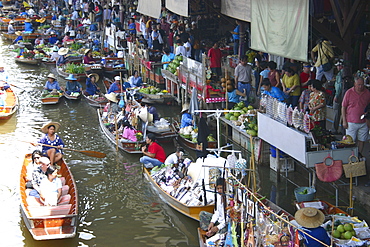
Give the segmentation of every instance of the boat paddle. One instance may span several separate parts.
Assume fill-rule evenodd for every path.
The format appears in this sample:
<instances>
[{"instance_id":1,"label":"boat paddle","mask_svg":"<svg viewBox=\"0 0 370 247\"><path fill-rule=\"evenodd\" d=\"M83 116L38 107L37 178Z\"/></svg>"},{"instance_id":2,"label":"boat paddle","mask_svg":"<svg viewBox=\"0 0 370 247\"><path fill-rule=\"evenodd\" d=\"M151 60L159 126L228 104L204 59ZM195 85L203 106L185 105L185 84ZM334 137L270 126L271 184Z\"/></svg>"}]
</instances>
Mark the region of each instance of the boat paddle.
<instances>
[{"instance_id":1,"label":"boat paddle","mask_svg":"<svg viewBox=\"0 0 370 247\"><path fill-rule=\"evenodd\" d=\"M13 84L9 84L10 86L15 87L22 90L22 92L26 90L22 88Z\"/></svg>"},{"instance_id":2,"label":"boat paddle","mask_svg":"<svg viewBox=\"0 0 370 247\"><path fill-rule=\"evenodd\" d=\"M73 151L78 152L84 154L88 156L99 158L103 158L106 157L106 154L101 152L94 151L88 150L78 150L67 148L61 148L59 149ZM44 146L58 148L58 147L50 145L37 143L38 144ZM34 144L30 142L28 142L31 144Z\"/></svg>"}]
</instances>

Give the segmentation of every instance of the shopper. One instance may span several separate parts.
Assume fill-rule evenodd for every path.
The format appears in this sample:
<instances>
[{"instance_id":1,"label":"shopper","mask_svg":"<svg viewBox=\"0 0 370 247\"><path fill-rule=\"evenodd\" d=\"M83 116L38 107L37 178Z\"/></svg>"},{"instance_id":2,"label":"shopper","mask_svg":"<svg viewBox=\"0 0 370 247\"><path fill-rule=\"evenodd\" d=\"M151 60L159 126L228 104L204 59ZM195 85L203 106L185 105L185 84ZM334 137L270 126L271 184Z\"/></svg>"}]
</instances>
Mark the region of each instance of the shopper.
<instances>
[{"instance_id":1,"label":"shopper","mask_svg":"<svg viewBox=\"0 0 370 247\"><path fill-rule=\"evenodd\" d=\"M240 62L235 69L235 80L237 83L237 88L240 92L244 92L244 89L247 97L243 100L246 106L249 104L248 99L251 89L251 85L252 77L251 79L252 71L252 67L248 64L246 55L242 55L240 59Z\"/></svg>"},{"instance_id":2,"label":"shopper","mask_svg":"<svg viewBox=\"0 0 370 247\"><path fill-rule=\"evenodd\" d=\"M343 74L344 72L343 67L344 69L343 62L339 61L334 65L336 65L338 72L335 79L335 83L334 85L335 89L335 93L333 101L334 118L332 130L333 133L336 134L338 133L339 125L341 117L341 107L342 101L343 81Z\"/></svg>"},{"instance_id":3,"label":"shopper","mask_svg":"<svg viewBox=\"0 0 370 247\"><path fill-rule=\"evenodd\" d=\"M220 49L219 48L218 42L214 43L213 47L209 49L208 53L208 57L210 60L210 66L212 73L217 75L218 79L219 78L222 76L221 65L222 54Z\"/></svg>"},{"instance_id":4,"label":"shopper","mask_svg":"<svg viewBox=\"0 0 370 247\"><path fill-rule=\"evenodd\" d=\"M283 77L282 82L283 91L287 96L287 103L288 105L292 105L293 108L297 106L301 90L300 89L300 82L299 77L291 68L287 68Z\"/></svg>"},{"instance_id":5,"label":"shopper","mask_svg":"<svg viewBox=\"0 0 370 247\"><path fill-rule=\"evenodd\" d=\"M316 69L317 73L316 75L316 79L321 81L321 80L324 75L327 81L328 81L332 80L333 76L333 69L331 65L331 60L334 56L334 54L333 50L329 41L324 39L320 39L319 41L318 39L317 45L312 49L311 53L311 57L315 64ZM317 57L315 57L316 52L317 53Z\"/></svg>"}]
</instances>

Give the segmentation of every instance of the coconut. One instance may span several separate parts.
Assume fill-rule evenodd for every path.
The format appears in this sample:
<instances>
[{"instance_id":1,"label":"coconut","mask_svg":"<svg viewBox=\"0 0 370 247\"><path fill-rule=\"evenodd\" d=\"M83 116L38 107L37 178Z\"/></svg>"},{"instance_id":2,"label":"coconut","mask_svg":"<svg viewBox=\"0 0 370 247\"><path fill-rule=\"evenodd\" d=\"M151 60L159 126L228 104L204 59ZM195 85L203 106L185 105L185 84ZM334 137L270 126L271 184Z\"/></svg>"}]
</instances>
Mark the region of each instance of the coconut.
<instances>
[{"instance_id":1,"label":"coconut","mask_svg":"<svg viewBox=\"0 0 370 247\"><path fill-rule=\"evenodd\" d=\"M221 78L221 82L224 83L226 82L226 79L225 78Z\"/></svg>"},{"instance_id":2,"label":"coconut","mask_svg":"<svg viewBox=\"0 0 370 247\"><path fill-rule=\"evenodd\" d=\"M227 85L231 85L232 83L232 81L231 80L227 80L226 83Z\"/></svg>"},{"instance_id":3,"label":"coconut","mask_svg":"<svg viewBox=\"0 0 370 247\"><path fill-rule=\"evenodd\" d=\"M226 87L226 83L224 82L220 84L222 85L221 86L224 88Z\"/></svg>"}]
</instances>

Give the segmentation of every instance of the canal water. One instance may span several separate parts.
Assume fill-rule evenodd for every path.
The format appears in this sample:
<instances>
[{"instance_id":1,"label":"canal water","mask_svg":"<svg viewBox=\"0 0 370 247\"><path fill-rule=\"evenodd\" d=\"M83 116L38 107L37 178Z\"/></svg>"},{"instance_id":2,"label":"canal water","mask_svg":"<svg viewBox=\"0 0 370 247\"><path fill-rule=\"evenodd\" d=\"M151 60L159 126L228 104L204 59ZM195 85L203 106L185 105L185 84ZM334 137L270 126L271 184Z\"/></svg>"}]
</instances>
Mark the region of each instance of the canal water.
<instances>
[{"instance_id":1,"label":"canal water","mask_svg":"<svg viewBox=\"0 0 370 247\"><path fill-rule=\"evenodd\" d=\"M0 122L0 195L1 221L0 232L1 246L183 246L198 246L198 239L196 231L198 223L178 213L164 203L143 176L141 166L138 161L141 155L130 155L115 151L115 146L108 141L100 129L96 111L83 100L75 103L64 99L56 106L42 106L39 100L40 93L46 80L46 76L51 72L56 74L55 68L51 67L16 64L13 58L16 54L8 49L9 43L0 38L0 66L5 68L9 83L16 85L13 89L18 93L20 101L20 107L17 113L9 120ZM39 241L34 241L21 218L18 191L20 169L23 161L24 155L33 151L34 147L26 142L36 142L42 135L40 128L49 121L58 121L62 126L59 133L68 148L83 150L93 150L106 153L107 157L103 159L94 158L75 152L65 151L65 158L75 178L78 190L79 202L79 222L76 238L67 240ZM167 106L158 108L159 113L163 116L175 116L181 107ZM168 155L174 151L174 143L169 143L164 147ZM58 78L61 85L65 87L65 82L62 78Z\"/></svg>"}]
</instances>

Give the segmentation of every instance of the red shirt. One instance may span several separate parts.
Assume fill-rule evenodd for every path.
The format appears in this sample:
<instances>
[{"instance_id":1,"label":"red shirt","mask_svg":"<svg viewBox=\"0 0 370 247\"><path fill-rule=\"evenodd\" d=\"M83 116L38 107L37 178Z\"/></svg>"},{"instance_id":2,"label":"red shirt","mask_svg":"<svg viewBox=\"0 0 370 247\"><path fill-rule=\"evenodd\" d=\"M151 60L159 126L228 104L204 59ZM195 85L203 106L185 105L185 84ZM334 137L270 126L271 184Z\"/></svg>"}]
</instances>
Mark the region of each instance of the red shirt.
<instances>
[{"instance_id":1,"label":"red shirt","mask_svg":"<svg viewBox=\"0 0 370 247\"><path fill-rule=\"evenodd\" d=\"M365 123L367 119L360 119L361 115L364 114L365 107L370 103L370 92L369 90L365 88L364 91L359 94L354 90L354 86L345 93L344 98L342 104L342 106L347 108L346 110L347 122L356 123Z\"/></svg>"},{"instance_id":2,"label":"red shirt","mask_svg":"<svg viewBox=\"0 0 370 247\"><path fill-rule=\"evenodd\" d=\"M300 77L301 86L304 82L305 83L310 79L315 79L316 77L315 73L312 72L308 73L301 72ZM306 89L308 88L307 84L306 86L302 86L300 87Z\"/></svg>"},{"instance_id":3,"label":"red shirt","mask_svg":"<svg viewBox=\"0 0 370 247\"><path fill-rule=\"evenodd\" d=\"M208 52L208 56L210 59L210 68L221 68L221 61L222 55L221 50L217 48L218 49L211 48Z\"/></svg>"},{"instance_id":4,"label":"red shirt","mask_svg":"<svg viewBox=\"0 0 370 247\"><path fill-rule=\"evenodd\" d=\"M166 159L166 155L164 149L158 143L154 142L153 142L149 145L148 150L149 153L155 154L154 158L164 163L165 159Z\"/></svg>"}]
</instances>

